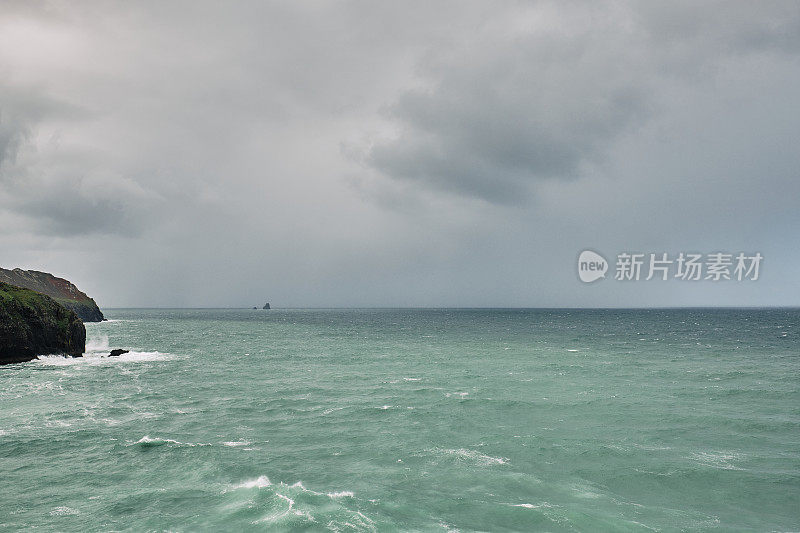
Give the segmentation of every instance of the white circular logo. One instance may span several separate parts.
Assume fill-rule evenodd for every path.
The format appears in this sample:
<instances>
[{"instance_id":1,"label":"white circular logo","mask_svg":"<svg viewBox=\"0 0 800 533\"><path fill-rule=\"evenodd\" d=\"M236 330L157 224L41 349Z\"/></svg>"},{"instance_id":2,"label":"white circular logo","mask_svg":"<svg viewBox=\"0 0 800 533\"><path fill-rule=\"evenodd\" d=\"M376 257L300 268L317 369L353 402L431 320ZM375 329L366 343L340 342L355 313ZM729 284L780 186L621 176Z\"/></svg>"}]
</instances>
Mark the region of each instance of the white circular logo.
<instances>
[{"instance_id":1,"label":"white circular logo","mask_svg":"<svg viewBox=\"0 0 800 533\"><path fill-rule=\"evenodd\" d=\"M608 262L600 255L590 250L586 250L580 253L578 260L578 274L582 282L589 283L605 277L608 267Z\"/></svg>"}]
</instances>

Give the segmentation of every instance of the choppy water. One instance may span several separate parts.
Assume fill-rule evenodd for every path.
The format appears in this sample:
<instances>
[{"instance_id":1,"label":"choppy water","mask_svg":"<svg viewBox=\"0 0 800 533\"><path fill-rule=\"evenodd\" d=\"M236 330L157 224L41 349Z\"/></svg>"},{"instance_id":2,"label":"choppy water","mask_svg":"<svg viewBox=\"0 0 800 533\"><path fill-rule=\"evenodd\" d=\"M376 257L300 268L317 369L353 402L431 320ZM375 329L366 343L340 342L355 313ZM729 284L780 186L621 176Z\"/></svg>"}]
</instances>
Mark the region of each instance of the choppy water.
<instances>
[{"instance_id":1,"label":"choppy water","mask_svg":"<svg viewBox=\"0 0 800 533\"><path fill-rule=\"evenodd\" d=\"M0 529L175 531L302 530L362 531L409 530L567 531L734 530L800 530L800 310L527 311L493 310L109 310L109 322L87 325L91 354L83 359L47 358L0 368ZM113 359L101 357L111 347L131 348L132 353Z\"/></svg>"}]
</instances>

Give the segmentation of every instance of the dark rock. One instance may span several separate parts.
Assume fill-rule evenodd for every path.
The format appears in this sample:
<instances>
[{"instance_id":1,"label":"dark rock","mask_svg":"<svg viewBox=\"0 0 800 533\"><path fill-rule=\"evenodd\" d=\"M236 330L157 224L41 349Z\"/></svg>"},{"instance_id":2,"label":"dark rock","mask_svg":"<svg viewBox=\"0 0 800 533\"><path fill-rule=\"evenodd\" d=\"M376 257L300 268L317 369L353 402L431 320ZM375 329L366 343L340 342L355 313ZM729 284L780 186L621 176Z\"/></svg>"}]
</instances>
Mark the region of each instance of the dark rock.
<instances>
[{"instance_id":1,"label":"dark rock","mask_svg":"<svg viewBox=\"0 0 800 533\"><path fill-rule=\"evenodd\" d=\"M0 364L18 363L35 359L38 355L61 354L77 357L81 356L85 350L86 331L83 323L73 311L66 308L50 297L31 290L14 286L0 282Z\"/></svg>"},{"instance_id":2,"label":"dark rock","mask_svg":"<svg viewBox=\"0 0 800 533\"><path fill-rule=\"evenodd\" d=\"M110 352L109 357L114 357L119 356L125 353L129 353L129 350L118 349L114 349Z\"/></svg>"},{"instance_id":3,"label":"dark rock","mask_svg":"<svg viewBox=\"0 0 800 533\"><path fill-rule=\"evenodd\" d=\"M268 310L271 309L270 305L267 301L263 307L264 310Z\"/></svg>"},{"instance_id":4,"label":"dark rock","mask_svg":"<svg viewBox=\"0 0 800 533\"><path fill-rule=\"evenodd\" d=\"M48 273L31 270L24 270L17 268L10 270L0 268L0 282L4 282L14 286L26 288L49 296L65 307L75 312L82 321L89 322L99 322L105 320L103 315L94 300L81 291L73 284L65 279L56 277Z\"/></svg>"}]
</instances>

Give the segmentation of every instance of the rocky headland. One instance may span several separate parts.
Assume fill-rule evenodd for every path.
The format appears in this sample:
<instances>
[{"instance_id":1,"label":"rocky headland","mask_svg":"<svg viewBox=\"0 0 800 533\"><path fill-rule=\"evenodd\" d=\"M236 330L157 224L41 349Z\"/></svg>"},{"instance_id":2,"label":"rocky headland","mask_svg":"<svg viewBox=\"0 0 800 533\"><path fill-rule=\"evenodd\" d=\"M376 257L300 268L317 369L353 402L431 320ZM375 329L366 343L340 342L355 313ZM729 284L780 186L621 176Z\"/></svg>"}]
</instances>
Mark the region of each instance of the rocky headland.
<instances>
[{"instance_id":1,"label":"rocky headland","mask_svg":"<svg viewBox=\"0 0 800 533\"><path fill-rule=\"evenodd\" d=\"M32 290L11 285L0 281L0 364L18 363L35 359L38 355L51 354L62 354L76 357L82 355L85 350L86 332L84 324L75 312L67 308L51 297Z\"/></svg>"},{"instance_id":2,"label":"rocky headland","mask_svg":"<svg viewBox=\"0 0 800 533\"><path fill-rule=\"evenodd\" d=\"M104 320L104 317L94 300L81 291L73 284L65 279L56 277L49 273L32 270L24 270L17 268L11 270L0 268L0 281L13 286L29 289L48 296L65 307L75 312L83 322L98 322Z\"/></svg>"}]
</instances>

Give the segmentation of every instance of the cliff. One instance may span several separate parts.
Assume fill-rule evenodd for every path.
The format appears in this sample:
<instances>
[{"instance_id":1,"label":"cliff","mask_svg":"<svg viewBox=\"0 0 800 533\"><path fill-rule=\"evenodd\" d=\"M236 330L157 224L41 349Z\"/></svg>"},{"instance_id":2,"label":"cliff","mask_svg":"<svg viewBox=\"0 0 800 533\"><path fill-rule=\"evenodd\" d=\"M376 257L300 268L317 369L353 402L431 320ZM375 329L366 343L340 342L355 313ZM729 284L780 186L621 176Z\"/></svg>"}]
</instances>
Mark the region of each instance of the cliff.
<instances>
[{"instance_id":1,"label":"cliff","mask_svg":"<svg viewBox=\"0 0 800 533\"><path fill-rule=\"evenodd\" d=\"M4 364L28 361L45 354L64 354L79 357L85 350L86 329L83 323L75 313L61 305L52 298L34 291L0 282L0 364Z\"/></svg>"},{"instance_id":2,"label":"cliff","mask_svg":"<svg viewBox=\"0 0 800 533\"><path fill-rule=\"evenodd\" d=\"M80 319L86 322L98 322L104 320L103 315L94 300L81 291L72 283L64 279L56 277L48 273L31 270L24 270L17 268L10 270L0 268L0 281L15 286L30 289L50 297L60 304L76 313Z\"/></svg>"}]
</instances>

